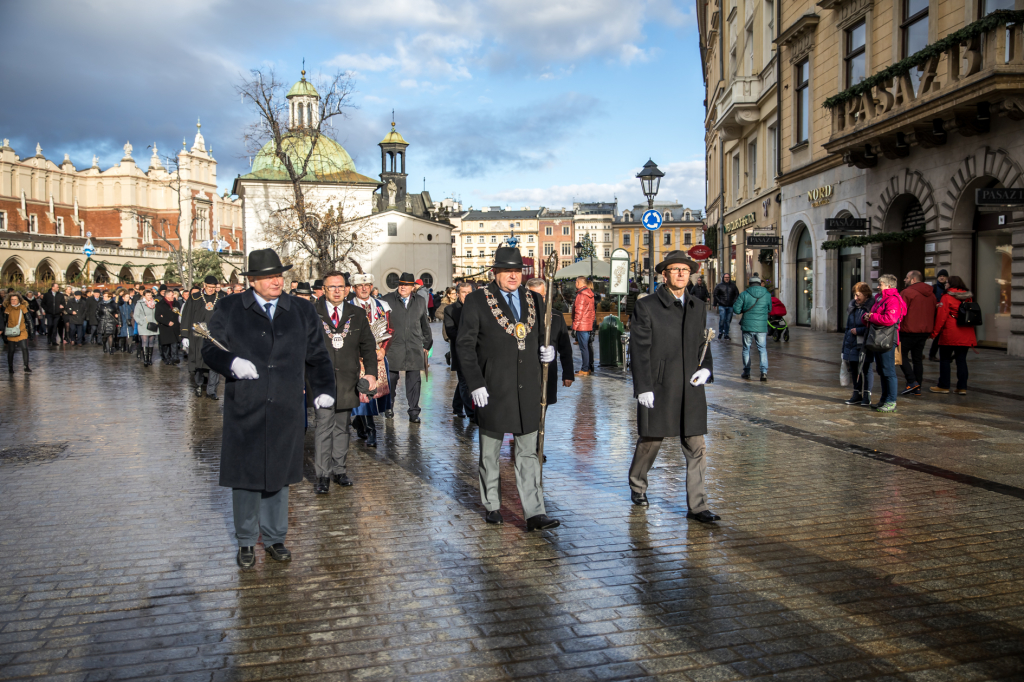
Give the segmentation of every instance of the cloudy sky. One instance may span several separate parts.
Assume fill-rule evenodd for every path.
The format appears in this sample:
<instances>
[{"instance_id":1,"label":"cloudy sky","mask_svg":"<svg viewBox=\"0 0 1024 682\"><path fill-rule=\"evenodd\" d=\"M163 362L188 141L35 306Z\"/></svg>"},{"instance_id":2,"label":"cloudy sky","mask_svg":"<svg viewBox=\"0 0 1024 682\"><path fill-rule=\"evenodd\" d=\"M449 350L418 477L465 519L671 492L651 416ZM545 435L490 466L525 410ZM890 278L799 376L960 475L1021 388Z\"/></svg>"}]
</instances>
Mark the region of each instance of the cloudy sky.
<instances>
[{"instance_id":1,"label":"cloudy sky","mask_svg":"<svg viewBox=\"0 0 1024 682\"><path fill-rule=\"evenodd\" d=\"M66 152L79 169L89 166L94 153L104 168L119 161L128 139L141 166L149 158L148 145L156 143L162 155L178 149L184 136L191 146L197 117L218 162L221 190L250 167L241 132L254 117L235 89L249 69L274 69L282 80L298 80L303 58L310 76L349 71L355 84L354 107L334 131L363 174L375 175L380 164L377 144L388 130L393 107L399 130L410 144L407 165L410 189L422 189L424 176L434 199L458 196L468 205L570 206L573 201L619 200L620 208L643 200L635 174L651 156L666 173L659 199L677 199L697 209L704 205L703 92L692 4L671 0L338 0L276 1L177 0L157 3L132 0L0 0L0 82L4 83L5 101L0 110L0 132L22 157L33 155L36 143L58 164Z\"/></svg>"}]
</instances>

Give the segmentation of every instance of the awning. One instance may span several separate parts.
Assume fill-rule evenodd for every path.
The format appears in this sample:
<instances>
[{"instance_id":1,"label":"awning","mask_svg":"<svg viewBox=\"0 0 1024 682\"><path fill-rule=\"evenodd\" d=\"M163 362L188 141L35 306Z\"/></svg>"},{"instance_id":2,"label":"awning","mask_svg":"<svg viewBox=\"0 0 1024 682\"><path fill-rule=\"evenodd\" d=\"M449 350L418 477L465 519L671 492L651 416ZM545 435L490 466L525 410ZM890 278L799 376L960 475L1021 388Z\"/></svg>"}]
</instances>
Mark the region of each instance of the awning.
<instances>
[{"instance_id":1,"label":"awning","mask_svg":"<svg viewBox=\"0 0 1024 682\"><path fill-rule=\"evenodd\" d=\"M611 270L611 266L609 262L594 258L582 260L557 271L554 276L555 280L574 279L578 277L589 277L592 275L598 278L610 278Z\"/></svg>"}]
</instances>

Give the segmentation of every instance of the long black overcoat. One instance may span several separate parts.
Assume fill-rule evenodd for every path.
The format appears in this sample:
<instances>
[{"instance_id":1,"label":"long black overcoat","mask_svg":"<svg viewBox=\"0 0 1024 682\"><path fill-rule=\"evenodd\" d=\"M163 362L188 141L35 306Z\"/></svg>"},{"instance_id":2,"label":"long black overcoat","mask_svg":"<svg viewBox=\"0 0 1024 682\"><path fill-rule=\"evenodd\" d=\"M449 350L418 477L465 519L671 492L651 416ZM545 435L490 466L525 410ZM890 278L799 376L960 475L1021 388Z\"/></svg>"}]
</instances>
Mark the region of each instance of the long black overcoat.
<instances>
[{"instance_id":1,"label":"long black overcoat","mask_svg":"<svg viewBox=\"0 0 1024 682\"><path fill-rule=\"evenodd\" d=\"M706 321L706 302L689 295L685 295L685 306L664 287L660 287L656 292L637 301L630 322L630 353L635 397L647 392L654 392L654 408L648 409L638 404L637 420L639 435L643 437L659 437L694 436L707 434L707 406L704 386L694 387L688 382L697 369ZM702 366L713 373L711 351L709 347Z\"/></svg>"},{"instance_id":2,"label":"long black overcoat","mask_svg":"<svg viewBox=\"0 0 1024 682\"><path fill-rule=\"evenodd\" d=\"M526 325L528 317L528 296L534 299L536 315L535 326L527 334L524 351L518 350L516 339L498 324L487 303L484 289L478 289L467 296L463 305L456 343L461 367L470 392L485 386L489 394L487 406L475 408L479 427L489 431L518 434L530 433L539 429L541 388L541 367L539 348L543 341L543 299L537 294L520 286L521 321ZM486 288L496 297L499 308L508 320L514 321L513 313L495 283L491 282Z\"/></svg>"},{"instance_id":3,"label":"long black overcoat","mask_svg":"<svg viewBox=\"0 0 1024 682\"><path fill-rule=\"evenodd\" d=\"M216 292L211 296L204 296L200 294L189 298L182 311L181 318L181 330L182 338L189 338L188 359L188 370L193 373L198 370L210 369L202 356L202 350L205 340L193 332L193 325L197 323L208 323L215 311L206 309L207 302L215 305L228 296L222 292Z\"/></svg>"},{"instance_id":4,"label":"long black overcoat","mask_svg":"<svg viewBox=\"0 0 1024 682\"><path fill-rule=\"evenodd\" d=\"M390 371L416 371L425 369L423 349L429 350L432 345L432 335L428 319L425 298L414 293L410 295L408 309L403 303L397 292L393 291L380 299L390 305L391 309L389 320L392 330L392 337L386 351L386 355Z\"/></svg>"},{"instance_id":5,"label":"long black overcoat","mask_svg":"<svg viewBox=\"0 0 1024 682\"><path fill-rule=\"evenodd\" d=\"M360 377L360 359L362 359L366 374L377 377L376 343L365 312L362 308L345 302L339 315L339 324L336 328L328 314L326 299L321 299L314 305L321 321L321 331L333 368L336 386L336 396L335 411L353 409L359 405L359 396L355 387ZM346 333L340 350L334 348L331 339L334 333ZM344 329L348 322L347 334Z\"/></svg>"},{"instance_id":6,"label":"long black overcoat","mask_svg":"<svg viewBox=\"0 0 1024 682\"><path fill-rule=\"evenodd\" d=\"M163 297L156 303L155 310L155 315L156 321L159 326L159 343L162 345L171 345L176 344L180 338L180 318L176 307L171 306Z\"/></svg>"},{"instance_id":7,"label":"long black overcoat","mask_svg":"<svg viewBox=\"0 0 1024 682\"><path fill-rule=\"evenodd\" d=\"M564 317L561 313L553 312L552 317L552 328L550 340L551 345L555 348L557 356L552 362L548 363L549 367L547 389L547 406L557 403L557 392L560 381L558 377L557 364L561 363L562 371L562 380L575 380L572 345Z\"/></svg>"},{"instance_id":8,"label":"long black overcoat","mask_svg":"<svg viewBox=\"0 0 1024 682\"><path fill-rule=\"evenodd\" d=\"M323 339L322 325L312 303L286 294L279 298L273 323L256 301L251 289L243 293L222 299L217 305L209 324L211 335L231 350L225 351L210 343L203 344L202 354L209 367L226 378L220 478L220 486L260 491L275 491L302 480L305 409L303 396L305 372L314 395L336 395L334 373ZM237 381L231 371L232 361L239 356L255 364L259 379Z\"/></svg>"},{"instance_id":9,"label":"long black overcoat","mask_svg":"<svg viewBox=\"0 0 1024 682\"><path fill-rule=\"evenodd\" d=\"M458 332L463 307L463 303L456 301L444 307L443 316L443 325L449 341L451 360L450 366L451 370L457 372L460 370L457 344Z\"/></svg>"}]
</instances>

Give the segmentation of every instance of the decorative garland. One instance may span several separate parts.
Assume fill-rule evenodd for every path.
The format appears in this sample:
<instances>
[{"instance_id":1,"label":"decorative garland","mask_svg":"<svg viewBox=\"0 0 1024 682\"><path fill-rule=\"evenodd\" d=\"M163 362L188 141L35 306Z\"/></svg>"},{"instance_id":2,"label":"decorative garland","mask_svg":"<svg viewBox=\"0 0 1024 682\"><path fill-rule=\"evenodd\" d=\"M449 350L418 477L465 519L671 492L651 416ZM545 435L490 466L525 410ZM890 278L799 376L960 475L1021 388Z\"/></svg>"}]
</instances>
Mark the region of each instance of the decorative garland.
<instances>
[{"instance_id":1,"label":"decorative garland","mask_svg":"<svg viewBox=\"0 0 1024 682\"><path fill-rule=\"evenodd\" d=\"M925 228L899 232L880 233L869 235L849 236L834 240L826 241L821 244L822 250L837 250L841 248L862 246L873 243L885 243L889 242L900 243L908 243L925 234Z\"/></svg>"},{"instance_id":2,"label":"decorative garland","mask_svg":"<svg viewBox=\"0 0 1024 682\"><path fill-rule=\"evenodd\" d=\"M1002 25L1020 23L1024 22L1024 11L998 10L926 47L921 50L869 77L857 84L825 100L823 106L830 109L870 91L875 86L902 75L910 73L911 69L956 46L967 42Z\"/></svg>"}]
</instances>

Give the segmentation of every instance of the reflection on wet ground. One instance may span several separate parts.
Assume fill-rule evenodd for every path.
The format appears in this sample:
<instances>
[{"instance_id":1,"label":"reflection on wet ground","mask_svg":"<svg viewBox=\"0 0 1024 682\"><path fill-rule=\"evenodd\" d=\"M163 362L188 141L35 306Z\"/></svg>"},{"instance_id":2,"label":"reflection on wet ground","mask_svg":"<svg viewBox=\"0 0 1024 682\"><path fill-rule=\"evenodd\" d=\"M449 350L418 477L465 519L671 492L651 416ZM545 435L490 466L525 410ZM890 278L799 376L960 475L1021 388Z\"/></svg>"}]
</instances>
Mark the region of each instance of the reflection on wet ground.
<instances>
[{"instance_id":1,"label":"reflection on wet ground","mask_svg":"<svg viewBox=\"0 0 1024 682\"><path fill-rule=\"evenodd\" d=\"M394 421L378 420L380 448L354 444L349 460L355 486L315 497L308 482L291 488L289 544L296 560L284 566L259 558L256 571L241 575L234 563L230 495L216 485L222 403L193 396L183 367L142 368L132 357L101 355L99 349L32 350L36 373L0 378L5 443L0 448L0 519L4 527L0 600L0 679L361 680L639 679L720 680L769 678L927 680L1021 679L1024 675L1024 475L1019 396L1024 363L986 350L970 357L973 389L969 396L904 399L893 416L842 405L847 391L838 387L838 336L795 329L789 346L770 344L769 383L740 381L740 344L714 345L717 384L709 391L709 495L722 521L711 527L685 520L684 461L677 443L665 448L651 475L650 509L631 507L625 476L635 435L632 386L621 370L606 368L564 390L549 414L545 487L548 513L564 523L554 531L526 534L507 452L503 453L504 527L486 526L477 496L476 428L450 414L453 378L442 365L444 344L435 325L437 352L423 388L423 424L409 425L402 396Z\"/></svg>"}]
</instances>

